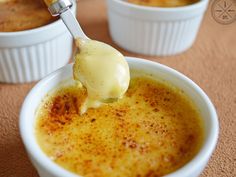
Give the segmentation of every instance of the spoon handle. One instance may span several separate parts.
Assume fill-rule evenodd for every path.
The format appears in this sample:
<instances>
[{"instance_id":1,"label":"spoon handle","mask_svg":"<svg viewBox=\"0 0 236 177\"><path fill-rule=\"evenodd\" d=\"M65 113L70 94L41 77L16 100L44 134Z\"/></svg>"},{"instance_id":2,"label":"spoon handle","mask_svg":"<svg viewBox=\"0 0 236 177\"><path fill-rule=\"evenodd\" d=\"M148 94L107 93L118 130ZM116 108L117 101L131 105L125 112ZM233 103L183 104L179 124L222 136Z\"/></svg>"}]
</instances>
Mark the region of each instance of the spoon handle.
<instances>
[{"instance_id":1,"label":"spoon handle","mask_svg":"<svg viewBox=\"0 0 236 177\"><path fill-rule=\"evenodd\" d=\"M78 22L73 14L70 9L69 9L64 12L60 14L60 16L64 23L65 24L72 35L74 39L79 38L77 37L88 38L84 33Z\"/></svg>"},{"instance_id":2,"label":"spoon handle","mask_svg":"<svg viewBox=\"0 0 236 177\"><path fill-rule=\"evenodd\" d=\"M49 6L49 11L51 12L52 16L56 16L60 15L60 16L62 20L66 26L67 28L70 32L74 39L79 38L79 37L88 39L88 38L83 31L75 17L71 10L71 8L73 5L74 4L70 1L72 0L59 0Z\"/></svg>"}]
</instances>

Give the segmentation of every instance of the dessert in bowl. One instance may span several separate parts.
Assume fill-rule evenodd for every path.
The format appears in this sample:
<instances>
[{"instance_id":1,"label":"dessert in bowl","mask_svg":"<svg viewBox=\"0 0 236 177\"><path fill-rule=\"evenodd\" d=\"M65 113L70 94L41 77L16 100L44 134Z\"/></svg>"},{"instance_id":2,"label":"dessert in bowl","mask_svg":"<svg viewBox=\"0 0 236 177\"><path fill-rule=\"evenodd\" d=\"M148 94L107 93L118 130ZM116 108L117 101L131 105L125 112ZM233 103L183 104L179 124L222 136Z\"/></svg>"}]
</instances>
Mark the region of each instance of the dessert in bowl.
<instances>
[{"instance_id":1,"label":"dessert in bowl","mask_svg":"<svg viewBox=\"0 0 236 177\"><path fill-rule=\"evenodd\" d=\"M214 107L208 97L198 86L185 76L172 69L157 63L135 58L126 57L131 71L131 80L130 89L120 101L89 110L81 118L75 105L80 104L80 100L84 99L83 91L81 92L77 87L72 77L72 66L69 65L53 73L38 83L32 90L26 98L23 104L20 116L20 130L22 138L29 156L41 177L69 177L82 175L86 176L86 172L78 173L68 166L61 164L57 158L64 157L67 159L74 156L63 156L70 153L69 151L73 151L73 147L67 147L71 145L66 136L68 133L62 133L64 144L58 144L59 149L56 154L49 154L46 147L50 147L50 139L43 140L46 134L53 136L54 132L47 132L49 129L56 132L60 131L64 128L68 130L68 123L71 113L76 117L75 121L81 119L81 121L87 121L86 125L74 130L78 135L78 142L82 143L81 146L89 146L85 150L89 151L85 159L88 166L92 163L94 155L93 152L99 153L99 150L104 149L103 144L96 144L96 139L104 135L109 139L109 135L106 134L108 130L112 129L113 125L116 125L114 121L121 121L122 118L129 120L125 115L126 109L131 109L132 105L130 106L127 101L128 97L132 98L132 88L140 92L141 96L139 102L142 104L132 102L134 110L137 115L133 117L133 124L140 119L152 115L162 118L157 115L161 112L156 106L160 105L169 99L174 97L165 98L167 92L156 93L155 86L154 80L164 84L165 83L172 85L167 88L177 87L179 93L186 95L189 100L195 105L196 110L188 115L198 115L202 123L196 124L196 130L203 129L202 140L199 138L199 143L195 144L199 146L193 156L179 167L165 174L167 176L198 176L204 168L216 145L218 134L218 122L216 113ZM154 131L166 131L164 127L155 128L155 121L153 127L147 126L143 135L143 144L140 144L140 140L130 136L144 130L145 125L149 125L150 120L146 120L146 123L142 121L142 124L133 129L132 126L124 132L122 126L127 128L128 124L121 124L117 130L122 132L117 132L123 139L126 134L128 139L125 139L121 146L137 153L134 157L140 157L138 152L145 154L148 149L148 143L158 143ZM87 138L82 139L79 135L83 135L100 130L95 127L89 127L100 122L101 120L102 124L100 131L97 136L91 135L91 139ZM42 121L44 116L40 116L46 112L40 112L44 107L46 111L51 110L53 121L49 126L50 120L45 118L46 122ZM146 111L142 107L146 108L145 103L152 105L149 113L145 116L140 116ZM135 77L149 75L153 80L135 80ZM120 169L124 171L128 169L127 163L119 163ZM107 151L106 159L111 159L114 154ZM117 136L117 142L113 142L108 145L116 147L116 143L120 144ZM78 158L78 169L87 167L81 165ZM171 157L161 159L164 161L173 161ZM153 100L145 102L142 95L146 95L147 99ZM65 119L61 119L60 114L69 116ZM97 164L97 176L100 176L99 170L99 164ZM72 81L77 90L73 91L73 85L69 87ZM159 84L160 91L166 86ZM63 96L64 93L75 93L71 95ZM63 147L68 150L68 153L63 153ZM141 166L138 165L129 167L133 169ZM64 99L68 100L67 104L62 104ZM39 129L43 128L47 133L45 134ZM189 141L188 145L194 144L194 141ZM153 161L154 167L159 160ZM58 95L61 98L54 103L54 102L57 98ZM168 107L168 102L161 108ZM149 174L158 175L155 171ZM78 94L77 99L72 97ZM89 145L95 146L92 150ZM53 102L48 103L48 98ZM141 109L136 109L138 104ZM158 97L164 99L158 101ZM140 163L144 163L146 157ZM201 137L201 134L197 135L196 137ZM108 171L113 169L105 168ZM59 92L54 91L59 88ZM154 93L156 97L151 97ZM175 105L179 105L178 100ZM75 122L75 124L80 124L80 122ZM154 138L149 138L150 134ZM84 155L80 151L79 155ZM100 152L103 156L105 152ZM194 139L191 135L190 140ZM169 116L165 115L163 119ZM70 158L69 163L73 161ZM71 101L75 103L71 105ZM98 113L103 110L100 115ZM104 116L108 113L108 117ZM175 117L172 117L173 122ZM165 143L160 141L160 144ZM149 86L144 89L148 84ZM137 171L142 169L136 169Z\"/></svg>"},{"instance_id":2,"label":"dessert in bowl","mask_svg":"<svg viewBox=\"0 0 236 177\"><path fill-rule=\"evenodd\" d=\"M6 1L1 1L0 4L0 14L1 18L0 19L0 31L3 32L10 32L23 31L32 29L49 24L57 20L59 18L53 18L48 11L47 8L41 0L10 0Z\"/></svg>"},{"instance_id":3,"label":"dessert in bowl","mask_svg":"<svg viewBox=\"0 0 236 177\"><path fill-rule=\"evenodd\" d=\"M173 7L178 7L190 5L195 3L199 1L200 0L127 0L127 2L128 2L139 5L154 7L164 7L168 8Z\"/></svg>"},{"instance_id":4,"label":"dessert in bowl","mask_svg":"<svg viewBox=\"0 0 236 177\"><path fill-rule=\"evenodd\" d=\"M181 0L177 1L173 0L151 0L147 1L139 0L107 0L109 29L112 38L116 44L129 51L142 54L149 55L165 56L177 54L183 52L192 46L195 40L201 24L202 19L207 8L208 0L190 1Z\"/></svg>"},{"instance_id":5,"label":"dessert in bowl","mask_svg":"<svg viewBox=\"0 0 236 177\"><path fill-rule=\"evenodd\" d=\"M0 4L1 15L0 20L0 82L13 83L24 83L38 80L55 70L67 64L72 54L72 38L61 20L57 18L52 18L43 2L35 0L34 1L26 0L10 0L6 1L1 1ZM75 4L72 9L75 13Z\"/></svg>"}]
</instances>

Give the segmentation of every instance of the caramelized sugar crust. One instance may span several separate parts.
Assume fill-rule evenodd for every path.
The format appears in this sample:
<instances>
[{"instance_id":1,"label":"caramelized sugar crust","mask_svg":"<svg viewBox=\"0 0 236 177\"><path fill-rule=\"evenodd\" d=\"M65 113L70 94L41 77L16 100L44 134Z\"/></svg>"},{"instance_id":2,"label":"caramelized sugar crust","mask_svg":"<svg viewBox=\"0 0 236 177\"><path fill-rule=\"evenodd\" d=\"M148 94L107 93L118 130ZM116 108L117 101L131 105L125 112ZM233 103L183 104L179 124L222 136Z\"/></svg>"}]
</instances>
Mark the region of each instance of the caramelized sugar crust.
<instances>
[{"instance_id":1,"label":"caramelized sugar crust","mask_svg":"<svg viewBox=\"0 0 236 177\"><path fill-rule=\"evenodd\" d=\"M43 1L39 0L9 0L4 2L0 2L0 32L11 32L27 30L35 28L46 25L56 20L57 20L57 18L53 18L50 14L46 6Z\"/></svg>"},{"instance_id":2,"label":"caramelized sugar crust","mask_svg":"<svg viewBox=\"0 0 236 177\"><path fill-rule=\"evenodd\" d=\"M184 6L192 4L197 2L200 0L127 0L128 2L140 5L148 6L167 7L173 7Z\"/></svg>"},{"instance_id":3,"label":"caramelized sugar crust","mask_svg":"<svg viewBox=\"0 0 236 177\"><path fill-rule=\"evenodd\" d=\"M130 86L125 96L120 100L111 104L104 105L96 109L90 109L80 117L79 112L79 108L86 97L86 90L75 85L65 87L61 87L55 91L43 101L37 112L36 132L37 141L44 152L55 162L70 171L85 176L101 177L120 176L133 176L137 177L162 176L176 170L191 160L198 151L202 143L203 135L202 126L199 115L194 106L184 94L181 90L176 89L148 78L142 77L131 80Z\"/></svg>"}]
</instances>

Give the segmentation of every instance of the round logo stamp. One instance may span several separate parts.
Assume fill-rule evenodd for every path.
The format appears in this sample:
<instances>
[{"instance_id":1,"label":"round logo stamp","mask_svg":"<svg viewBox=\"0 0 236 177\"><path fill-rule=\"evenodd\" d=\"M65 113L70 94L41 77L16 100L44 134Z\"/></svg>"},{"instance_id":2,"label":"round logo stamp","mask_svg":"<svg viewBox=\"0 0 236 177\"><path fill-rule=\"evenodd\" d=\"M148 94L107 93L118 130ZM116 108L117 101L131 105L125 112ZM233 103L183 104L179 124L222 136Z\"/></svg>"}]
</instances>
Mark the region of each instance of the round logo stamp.
<instances>
[{"instance_id":1,"label":"round logo stamp","mask_svg":"<svg viewBox=\"0 0 236 177\"><path fill-rule=\"evenodd\" d=\"M223 24L229 24L233 23L236 19L236 0L215 0L212 5L212 15L213 17L218 23Z\"/></svg>"}]
</instances>

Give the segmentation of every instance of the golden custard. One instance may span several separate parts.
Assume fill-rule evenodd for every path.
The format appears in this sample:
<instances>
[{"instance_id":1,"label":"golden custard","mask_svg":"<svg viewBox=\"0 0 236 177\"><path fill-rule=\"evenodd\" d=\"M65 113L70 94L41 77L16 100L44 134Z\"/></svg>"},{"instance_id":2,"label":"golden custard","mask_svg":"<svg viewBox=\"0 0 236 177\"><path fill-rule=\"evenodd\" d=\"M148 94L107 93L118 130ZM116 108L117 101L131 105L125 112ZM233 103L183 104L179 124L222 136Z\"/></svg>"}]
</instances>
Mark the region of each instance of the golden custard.
<instances>
[{"instance_id":1,"label":"golden custard","mask_svg":"<svg viewBox=\"0 0 236 177\"><path fill-rule=\"evenodd\" d=\"M76 41L76 46L78 47L78 51L75 57L75 62L73 67L73 71L74 79L80 81L87 90L88 96L80 110L82 115L88 108L95 108L100 106L104 102L108 102L116 100L121 98L127 90L129 85L130 77L129 67L127 62L122 54L118 51L112 47L104 43L98 41L87 39L78 38Z\"/></svg>"},{"instance_id":2,"label":"golden custard","mask_svg":"<svg viewBox=\"0 0 236 177\"><path fill-rule=\"evenodd\" d=\"M193 4L199 1L200 0L127 0L128 2L140 5L158 7L173 7L184 6L188 5Z\"/></svg>"},{"instance_id":3,"label":"golden custard","mask_svg":"<svg viewBox=\"0 0 236 177\"><path fill-rule=\"evenodd\" d=\"M193 104L185 94L180 90L161 82L155 81L147 76L140 76L132 79L128 90L122 99L112 103L103 105L96 109L90 109L83 115L79 115L79 108L87 96L86 89L75 84L61 86L51 92L43 101L36 114L35 135L40 146L50 159L64 168L77 174L87 177L99 177L128 176L132 177L153 176L162 176L172 172L181 167L193 158L199 150L202 144L204 134L201 119Z\"/></svg>"},{"instance_id":4,"label":"golden custard","mask_svg":"<svg viewBox=\"0 0 236 177\"><path fill-rule=\"evenodd\" d=\"M27 30L35 28L46 25L56 20L58 18L53 18L49 12L45 4L40 0L0 0L0 32L11 32Z\"/></svg>"},{"instance_id":5,"label":"golden custard","mask_svg":"<svg viewBox=\"0 0 236 177\"><path fill-rule=\"evenodd\" d=\"M47 6L49 6L54 3L58 1L56 0L44 0L44 2L45 2Z\"/></svg>"}]
</instances>

